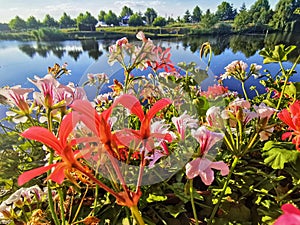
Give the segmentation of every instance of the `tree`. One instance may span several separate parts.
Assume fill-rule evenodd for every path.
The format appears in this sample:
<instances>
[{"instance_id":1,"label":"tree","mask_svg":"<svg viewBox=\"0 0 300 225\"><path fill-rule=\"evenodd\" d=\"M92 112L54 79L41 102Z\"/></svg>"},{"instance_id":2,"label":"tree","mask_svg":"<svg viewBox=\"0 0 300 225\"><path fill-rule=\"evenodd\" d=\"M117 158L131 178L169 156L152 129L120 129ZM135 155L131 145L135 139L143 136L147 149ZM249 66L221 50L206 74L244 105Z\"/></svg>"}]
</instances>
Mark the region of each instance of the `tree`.
<instances>
[{"instance_id":1,"label":"tree","mask_svg":"<svg viewBox=\"0 0 300 225\"><path fill-rule=\"evenodd\" d=\"M204 28L210 28L214 26L216 24L217 20L214 14L210 12L210 11L208 8L206 12L203 16L202 14L201 20L201 24L202 24Z\"/></svg>"},{"instance_id":2,"label":"tree","mask_svg":"<svg viewBox=\"0 0 300 225\"><path fill-rule=\"evenodd\" d=\"M152 24L154 20L157 16L157 15L156 11L152 8L147 8L146 13L145 11L144 15L146 19L146 22L150 25Z\"/></svg>"},{"instance_id":3,"label":"tree","mask_svg":"<svg viewBox=\"0 0 300 225\"><path fill-rule=\"evenodd\" d=\"M115 26L119 25L119 20L116 14L111 11L113 10L109 10L109 12L104 16L104 20L107 25L115 25Z\"/></svg>"},{"instance_id":4,"label":"tree","mask_svg":"<svg viewBox=\"0 0 300 225\"><path fill-rule=\"evenodd\" d=\"M191 23L192 22L192 18L190 13L189 10L187 10L184 15L183 18L185 23Z\"/></svg>"},{"instance_id":5,"label":"tree","mask_svg":"<svg viewBox=\"0 0 300 225\"><path fill-rule=\"evenodd\" d=\"M102 10L101 10L98 15L98 20L101 21L105 21L104 16L105 18L106 12Z\"/></svg>"},{"instance_id":6,"label":"tree","mask_svg":"<svg viewBox=\"0 0 300 225\"><path fill-rule=\"evenodd\" d=\"M120 19L121 19L125 16L129 16L133 15L133 13L132 9L126 6L124 6L121 11L120 15Z\"/></svg>"},{"instance_id":7,"label":"tree","mask_svg":"<svg viewBox=\"0 0 300 225\"><path fill-rule=\"evenodd\" d=\"M242 30L246 28L251 21L251 17L246 9L242 9L239 13L235 18L234 20L234 24L233 24L236 30Z\"/></svg>"},{"instance_id":8,"label":"tree","mask_svg":"<svg viewBox=\"0 0 300 225\"><path fill-rule=\"evenodd\" d=\"M65 11L59 21L60 27L63 28L75 27L76 23L76 21L70 17L70 16L66 14L66 13Z\"/></svg>"},{"instance_id":9,"label":"tree","mask_svg":"<svg viewBox=\"0 0 300 225\"><path fill-rule=\"evenodd\" d=\"M161 27L166 26L167 22L167 21L164 17L158 16L153 22L153 26L157 26Z\"/></svg>"},{"instance_id":10,"label":"tree","mask_svg":"<svg viewBox=\"0 0 300 225\"><path fill-rule=\"evenodd\" d=\"M96 25L98 21L97 20L94 16L92 16L90 12L86 11L86 13L85 14L81 13L79 15L76 19L77 26L79 30L85 30L94 31L95 29L95 25Z\"/></svg>"},{"instance_id":11,"label":"tree","mask_svg":"<svg viewBox=\"0 0 300 225\"><path fill-rule=\"evenodd\" d=\"M279 0L275 8L275 12L269 24L270 24L270 26L276 29L283 30L287 28L289 24L291 24L292 21L298 21L300 20L299 15L295 14L294 13L297 8L300 7L300 1L298 0Z\"/></svg>"},{"instance_id":12,"label":"tree","mask_svg":"<svg viewBox=\"0 0 300 225\"><path fill-rule=\"evenodd\" d=\"M48 14L46 14L44 18L42 24L44 25L42 26L49 27L58 27L59 25L59 23L52 17Z\"/></svg>"},{"instance_id":13,"label":"tree","mask_svg":"<svg viewBox=\"0 0 300 225\"><path fill-rule=\"evenodd\" d=\"M237 10L232 8L234 7L233 6L227 2L223 1L220 5L217 6L216 17L221 21L229 20L233 20L235 17L237 13Z\"/></svg>"},{"instance_id":14,"label":"tree","mask_svg":"<svg viewBox=\"0 0 300 225\"><path fill-rule=\"evenodd\" d=\"M26 24L27 28L30 29L38 29L41 25L41 23L33 16L31 16L27 19Z\"/></svg>"},{"instance_id":15,"label":"tree","mask_svg":"<svg viewBox=\"0 0 300 225\"><path fill-rule=\"evenodd\" d=\"M26 23L23 19L18 16L15 17L15 18L10 21L8 25L11 30L22 30L26 29Z\"/></svg>"},{"instance_id":16,"label":"tree","mask_svg":"<svg viewBox=\"0 0 300 225\"><path fill-rule=\"evenodd\" d=\"M134 13L136 14L133 14L130 18L128 22L129 26L143 26L144 24L142 17L138 13Z\"/></svg>"},{"instance_id":17,"label":"tree","mask_svg":"<svg viewBox=\"0 0 300 225\"><path fill-rule=\"evenodd\" d=\"M270 16L270 8L269 1L267 0L258 0L250 7L249 14L251 17L251 22L255 24L266 24L269 22Z\"/></svg>"},{"instance_id":18,"label":"tree","mask_svg":"<svg viewBox=\"0 0 300 225\"><path fill-rule=\"evenodd\" d=\"M193 10L192 17L192 21L195 22L200 22L201 16L202 16L202 12L199 6L196 6Z\"/></svg>"}]
</instances>

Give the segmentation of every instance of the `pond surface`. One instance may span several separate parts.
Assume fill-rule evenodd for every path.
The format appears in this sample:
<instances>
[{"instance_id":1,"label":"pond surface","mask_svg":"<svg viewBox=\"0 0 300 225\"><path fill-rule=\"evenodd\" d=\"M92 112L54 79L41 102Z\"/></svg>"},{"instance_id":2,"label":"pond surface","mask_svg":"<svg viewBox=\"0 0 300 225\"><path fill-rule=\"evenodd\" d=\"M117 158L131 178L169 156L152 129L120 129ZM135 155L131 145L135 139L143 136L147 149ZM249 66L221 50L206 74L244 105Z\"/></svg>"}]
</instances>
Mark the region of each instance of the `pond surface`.
<instances>
[{"instance_id":1,"label":"pond surface","mask_svg":"<svg viewBox=\"0 0 300 225\"><path fill-rule=\"evenodd\" d=\"M66 84L71 81L77 84L81 84L85 80L88 73L100 73L105 72L112 78L117 78L120 73L120 68L117 64L111 67L107 64L108 47L116 42L114 40L86 40L82 41L42 42L0 41L0 86L21 84L24 87L32 87L32 85L27 79L27 77L32 78L36 75L43 77L47 72L48 66L52 66L56 63L61 64L67 62L72 74L68 76L63 76L60 80L61 83ZM264 65L262 70L267 69L274 75L279 71L279 65L275 64L262 64L263 59L258 53L262 48L267 47L271 48L280 43L288 45L297 45L297 49L292 56L290 60L283 65L288 68L292 67L292 63L300 52L300 35L290 34L270 34L266 35L236 35L214 36L208 36L180 39L169 39L155 40L154 42L164 47L171 47L171 51L172 55L171 60L175 63L183 61L188 62L196 62L203 70L206 66L206 58L202 62L199 58L199 48L205 42L210 42L213 51L213 55L208 78L202 82L201 86L204 90L210 85L216 83L215 77L225 72L224 67L234 60L242 60L248 64L254 63ZM235 91L241 92L241 87L239 83L232 79L224 81L224 85ZM250 78L246 83L246 89L255 84L258 88L259 92L265 91L256 79ZM292 79L294 81L300 81L300 75L296 74ZM295 70L300 71L299 64ZM254 92L249 91L250 97Z\"/></svg>"}]
</instances>

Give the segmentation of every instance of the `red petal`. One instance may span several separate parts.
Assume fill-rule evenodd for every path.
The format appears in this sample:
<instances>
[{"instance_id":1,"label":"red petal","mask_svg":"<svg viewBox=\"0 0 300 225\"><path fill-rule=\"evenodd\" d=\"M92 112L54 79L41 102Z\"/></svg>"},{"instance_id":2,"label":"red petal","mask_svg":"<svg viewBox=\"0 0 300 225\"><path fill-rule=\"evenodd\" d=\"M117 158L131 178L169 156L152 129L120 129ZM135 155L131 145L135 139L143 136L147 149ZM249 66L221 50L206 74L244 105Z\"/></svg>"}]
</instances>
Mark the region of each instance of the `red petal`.
<instances>
[{"instance_id":1,"label":"red petal","mask_svg":"<svg viewBox=\"0 0 300 225\"><path fill-rule=\"evenodd\" d=\"M117 98L113 104L114 108L119 103L123 105L123 106L131 111L131 113L135 114L141 121L144 119L144 113L141 105L139 101L135 96L127 94L125 94Z\"/></svg>"},{"instance_id":2,"label":"red petal","mask_svg":"<svg viewBox=\"0 0 300 225\"><path fill-rule=\"evenodd\" d=\"M66 167L64 163L58 163L55 169L49 176L47 179L47 180L50 179L55 182L59 184L61 184L64 180L65 176L65 172L63 171L67 168Z\"/></svg>"},{"instance_id":3,"label":"red petal","mask_svg":"<svg viewBox=\"0 0 300 225\"><path fill-rule=\"evenodd\" d=\"M157 112L158 112L173 102L169 99L165 98L163 99L162 99L156 102L149 110L146 115L149 120L151 120Z\"/></svg>"},{"instance_id":4,"label":"red petal","mask_svg":"<svg viewBox=\"0 0 300 225\"><path fill-rule=\"evenodd\" d=\"M291 132L287 132L283 134L282 135L282 140L284 140L290 137L293 133Z\"/></svg>"},{"instance_id":5,"label":"red petal","mask_svg":"<svg viewBox=\"0 0 300 225\"><path fill-rule=\"evenodd\" d=\"M290 114L288 110L287 109L283 109L279 114L278 112L278 118L288 125L291 129L296 130L296 127L295 127Z\"/></svg>"},{"instance_id":6,"label":"red petal","mask_svg":"<svg viewBox=\"0 0 300 225\"><path fill-rule=\"evenodd\" d=\"M288 213L300 215L300 210L293 205L291 204L285 203L287 204L282 205L282 206L281 208L284 213Z\"/></svg>"},{"instance_id":7,"label":"red petal","mask_svg":"<svg viewBox=\"0 0 300 225\"><path fill-rule=\"evenodd\" d=\"M63 146L61 146L58 140L54 135L54 134L47 129L42 127L31 127L25 131L20 135L26 138L40 142L46 145L54 150L58 153L60 154L63 148Z\"/></svg>"},{"instance_id":8,"label":"red petal","mask_svg":"<svg viewBox=\"0 0 300 225\"><path fill-rule=\"evenodd\" d=\"M44 173L53 167L57 165L56 164L52 164L50 165L33 169L25 172L20 175L18 179L18 185L21 186L32 179Z\"/></svg>"},{"instance_id":9,"label":"red petal","mask_svg":"<svg viewBox=\"0 0 300 225\"><path fill-rule=\"evenodd\" d=\"M70 113L64 117L60 125L59 132L58 137L59 135L59 139L63 147L64 145L65 147L67 140L67 139L70 134L73 130L77 123L79 119L79 115L75 113Z\"/></svg>"}]
</instances>

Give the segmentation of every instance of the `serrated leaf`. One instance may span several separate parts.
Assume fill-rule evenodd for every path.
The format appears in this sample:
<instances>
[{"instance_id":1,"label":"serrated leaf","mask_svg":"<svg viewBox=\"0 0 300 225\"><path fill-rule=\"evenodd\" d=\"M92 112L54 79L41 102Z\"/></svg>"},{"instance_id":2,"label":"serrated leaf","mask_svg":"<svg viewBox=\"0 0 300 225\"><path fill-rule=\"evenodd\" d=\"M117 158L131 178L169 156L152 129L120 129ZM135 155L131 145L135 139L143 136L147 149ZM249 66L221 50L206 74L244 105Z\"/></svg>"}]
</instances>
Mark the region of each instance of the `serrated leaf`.
<instances>
[{"instance_id":1,"label":"serrated leaf","mask_svg":"<svg viewBox=\"0 0 300 225\"><path fill-rule=\"evenodd\" d=\"M152 202L156 202L163 201L167 200L167 196L156 195L154 194L149 194L148 199L147 197L147 202L151 203Z\"/></svg>"},{"instance_id":2,"label":"serrated leaf","mask_svg":"<svg viewBox=\"0 0 300 225\"><path fill-rule=\"evenodd\" d=\"M270 141L266 142L262 150L264 151L263 156L263 157L267 157L264 160L265 163L270 166L274 169L283 169L285 163L295 163L299 155L299 152L295 150L291 150L291 144L278 142L277 142Z\"/></svg>"}]
</instances>

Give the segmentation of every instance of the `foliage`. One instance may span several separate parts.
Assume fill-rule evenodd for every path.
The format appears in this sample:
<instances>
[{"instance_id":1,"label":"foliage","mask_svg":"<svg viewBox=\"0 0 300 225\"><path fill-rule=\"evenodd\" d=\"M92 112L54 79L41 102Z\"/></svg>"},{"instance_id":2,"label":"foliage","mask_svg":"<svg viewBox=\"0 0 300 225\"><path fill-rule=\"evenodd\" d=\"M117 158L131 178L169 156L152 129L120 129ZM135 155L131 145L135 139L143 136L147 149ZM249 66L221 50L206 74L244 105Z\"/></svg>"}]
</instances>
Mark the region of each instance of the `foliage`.
<instances>
[{"instance_id":1,"label":"foliage","mask_svg":"<svg viewBox=\"0 0 300 225\"><path fill-rule=\"evenodd\" d=\"M199 6L197 5L193 10L192 17L192 21L195 22L200 22L202 14L202 12Z\"/></svg>"},{"instance_id":2,"label":"foliage","mask_svg":"<svg viewBox=\"0 0 300 225\"><path fill-rule=\"evenodd\" d=\"M66 28L75 27L76 25L76 21L69 16L65 11L62 16L59 20L60 29L61 28Z\"/></svg>"},{"instance_id":3,"label":"foliage","mask_svg":"<svg viewBox=\"0 0 300 225\"><path fill-rule=\"evenodd\" d=\"M118 25L119 23L119 21L117 15L110 10L109 11L108 13L104 15L104 22L109 25Z\"/></svg>"},{"instance_id":4,"label":"foliage","mask_svg":"<svg viewBox=\"0 0 300 225\"><path fill-rule=\"evenodd\" d=\"M218 5L216 13L215 13L217 18L221 21L229 20L233 20L237 13L235 8L234 10L232 5L231 5L227 2L223 1L220 5Z\"/></svg>"},{"instance_id":5,"label":"foliage","mask_svg":"<svg viewBox=\"0 0 300 225\"><path fill-rule=\"evenodd\" d=\"M97 24L97 20L96 18L92 16L90 12L86 12L85 14L81 13L80 13L76 19L76 23L79 30L82 30L80 29L81 25L83 27L87 27L90 31L95 29L95 25Z\"/></svg>"},{"instance_id":6,"label":"foliage","mask_svg":"<svg viewBox=\"0 0 300 225\"><path fill-rule=\"evenodd\" d=\"M27 20L26 23L26 27L29 29L37 29L41 27L41 25L40 21L37 20L34 16L30 16Z\"/></svg>"},{"instance_id":7,"label":"foliage","mask_svg":"<svg viewBox=\"0 0 300 225\"><path fill-rule=\"evenodd\" d=\"M242 30L246 28L250 22L251 20L249 13L247 10L243 10L241 11L240 11L238 15L235 17L234 21L234 25L235 29L239 31L240 30Z\"/></svg>"},{"instance_id":8,"label":"foliage","mask_svg":"<svg viewBox=\"0 0 300 225\"><path fill-rule=\"evenodd\" d=\"M119 16L121 20L124 16L130 16L134 14L132 9L127 6L123 6L122 10L121 11L120 16Z\"/></svg>"},{"instance_id":9,"label":"foliage","mask_svg":"<svg viewBox=\"0 0 300 225\"><path fill-rule=\"evenodd\" d=\"M160 16L156 18L155 19L152 24L154 26L160 26L161 27L166 26L167 22L167 21L164 17L160 17Z\"/></svg>"},{"instance_id":10,"label":"foliage","mask_svg":"<svg viewBox=\"0 0 300 225\"><path fill-rule=\"evenodd\" d=\"M296 9L296 8L300 7L300 2L296 0L280 0L277 4L276 3L275 12L270 22L270 26L276 29L280 30L291 31L291 29L289 29L289 24L294 20L300 21L299 20L299 15L294 14L294 12Z\"/></svg>"},{"instance_id":11,"label":"foliage","mask_svg":"<svg viewBox=\"0 0 300 225\"><path fill-rule=\"evenodd\" d=\"M192 21L192 17L189 10L186 10L186 11L183 17L184 23L191 23Z\"/></svg>"},{"instance_id":12,"label":"foliage","mask_svg":"<svg viewBox=\"0 0 300 225\"><path fill-rule=\"evenodd\" d=\"M66 34L57 29L53 28L42 28L38 30L33 30L32 33L36 40L39 41L59 41L66 40Z\"/></svg>"},{"instance_id":13,"label":"foliage","mask_svg":"<svg viewBox=\"0 0 300 225\"><path fill-rule=\"evenodd\" d=\"M151 25L157 16L157 11L156 13L155 9L151 8L147 8L144 14L144 15L146 19L147 24Z\"/></svg>"},{"instance_id":14,"label":"foliage","mask_svg":"<svg viewBox=\"0 0 300 225\"><path fill-rule=\"evenodd\" d=\"M136 13L132 15L129 20L128 23L130 26L135 26L133 27L139 26L143 26L144 24L141 16L137 13Z\"/></svg>"},{"instance_id":15,"label":"foliage","mask_svg":"<svg viewBox=\"0 0 300 225\"><path fill-rule=\"evenodd\" d=\"M59 27L59 23L52 17L48 14L46 14L42 22L43 26L49 28Z\"/></svg>"},{"instance_id":16,"label":"foliage","mask_svg":"<svg viewBox=\"0 0 300 225\"><path fill-rule=\"evenodd\" d=\"M211 28L216 24L217 20L216 16L212 13L211 13L209 9L208 9L204 15L202 15L201 20L201 24L202 24L204 28Z\"/></svg>"},{"instance_id":17,"label":"foliage","mask_svg":"<svg viewBox=\"0 0 300 225\"><path fill-rule=\"evenodd\" d=\"M25 30L26 28L26 22L18 16L15 17L15 18L10 21L8 25L11 30Z\"/></svg>"}]
</instances>

